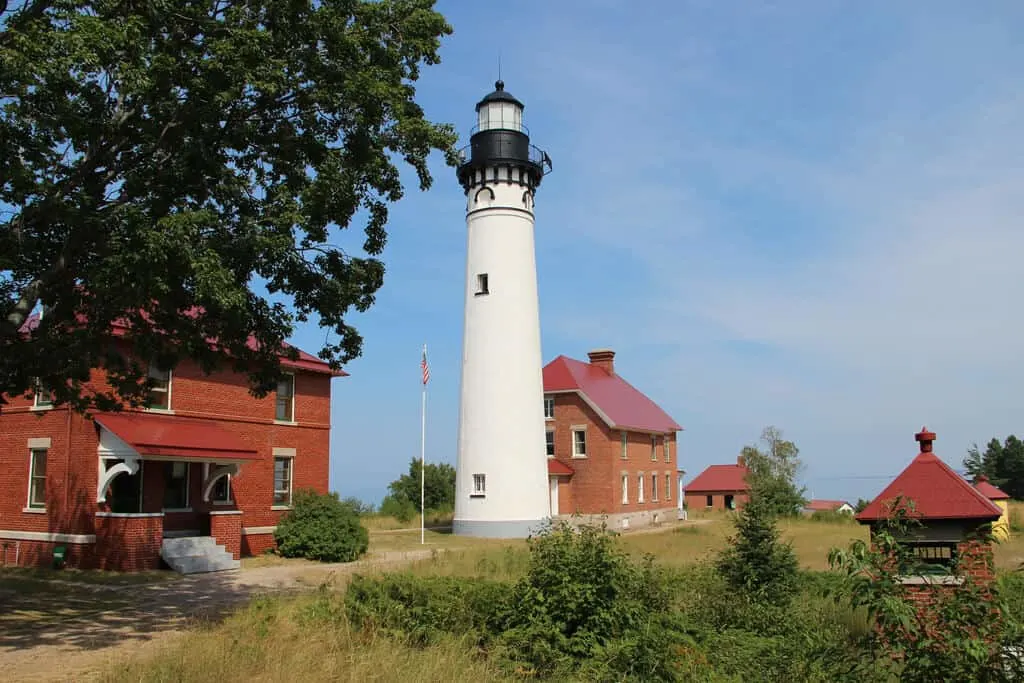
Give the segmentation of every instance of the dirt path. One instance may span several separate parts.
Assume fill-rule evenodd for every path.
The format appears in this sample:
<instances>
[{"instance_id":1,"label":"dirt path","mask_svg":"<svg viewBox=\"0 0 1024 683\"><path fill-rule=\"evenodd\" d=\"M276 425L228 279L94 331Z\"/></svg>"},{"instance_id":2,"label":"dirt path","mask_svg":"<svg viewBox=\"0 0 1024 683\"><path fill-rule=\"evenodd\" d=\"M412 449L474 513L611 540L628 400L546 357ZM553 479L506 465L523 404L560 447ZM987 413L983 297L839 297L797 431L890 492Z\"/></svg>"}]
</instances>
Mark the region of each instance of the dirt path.
<instances>
[{"instance_id":1,"label":"dirt path","mask_svg":"<svg viewBox=\"0 0 1024 683\"><path fill-rule=\"evenodd\" d=\"M0 679L15 681L90 681L119 658L146 656L172 644L176 637L199 621L219 618L259 593L309 590L333 575L349 574L370 568L400 566L431 557L433 550L386 552L366 560L343 564L293 563L184 577L150 584L118 586L64 582L27 582L25 587L0 593Z\"/></svg>"}]
</instances>

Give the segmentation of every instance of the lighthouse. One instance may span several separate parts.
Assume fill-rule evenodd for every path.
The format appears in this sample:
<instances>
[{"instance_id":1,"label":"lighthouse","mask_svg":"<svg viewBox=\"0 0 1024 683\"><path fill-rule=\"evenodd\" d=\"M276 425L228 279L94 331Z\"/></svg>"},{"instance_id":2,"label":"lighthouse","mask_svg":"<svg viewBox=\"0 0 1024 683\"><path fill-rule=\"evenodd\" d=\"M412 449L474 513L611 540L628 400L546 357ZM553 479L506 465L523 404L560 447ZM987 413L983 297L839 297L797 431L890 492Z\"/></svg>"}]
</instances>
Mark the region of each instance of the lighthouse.
<instances>
[{"instance_id":1,"label":"lighthouse","mask_svg":"<svg viewBox=\"0 0 1024 683\"><path fill-rule=\"evenodd\" d=\"M534 198L544 175L552 169L549 155L530 144L528 130L523 124L523 104L504 89L500 79L493 90L476 104L477 122L468 146L460 151L457 177L465 193L467 233L466 280L455 510L452 533L465 536L526 537L549 516L548 486L538 294L534 237Z\"/></svg>"}]
</instances>

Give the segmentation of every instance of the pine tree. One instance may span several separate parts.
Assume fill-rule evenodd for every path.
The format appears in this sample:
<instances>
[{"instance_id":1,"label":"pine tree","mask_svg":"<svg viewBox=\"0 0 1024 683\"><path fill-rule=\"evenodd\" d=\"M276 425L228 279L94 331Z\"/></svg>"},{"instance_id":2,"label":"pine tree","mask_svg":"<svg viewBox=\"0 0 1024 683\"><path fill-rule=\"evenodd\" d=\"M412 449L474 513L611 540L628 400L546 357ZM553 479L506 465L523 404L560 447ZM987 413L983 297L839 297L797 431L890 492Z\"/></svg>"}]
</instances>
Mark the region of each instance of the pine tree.
<instances>
[{"instance_id":1,"label":"pine tree","mask_svg":"<svg viewBox=\"0 0 1024 683\"><path fill-rule=\"evenodd\" d=\"M755 495L735 518L736 534L729 538L728 545L720 554L717 561L718 570L730 585L752 599L765 601L778 605L783 605L789 602L796 589L799 567L798 561L790 544L781 541L775 515L766 500Z\"/></svg>"}]
</instances>

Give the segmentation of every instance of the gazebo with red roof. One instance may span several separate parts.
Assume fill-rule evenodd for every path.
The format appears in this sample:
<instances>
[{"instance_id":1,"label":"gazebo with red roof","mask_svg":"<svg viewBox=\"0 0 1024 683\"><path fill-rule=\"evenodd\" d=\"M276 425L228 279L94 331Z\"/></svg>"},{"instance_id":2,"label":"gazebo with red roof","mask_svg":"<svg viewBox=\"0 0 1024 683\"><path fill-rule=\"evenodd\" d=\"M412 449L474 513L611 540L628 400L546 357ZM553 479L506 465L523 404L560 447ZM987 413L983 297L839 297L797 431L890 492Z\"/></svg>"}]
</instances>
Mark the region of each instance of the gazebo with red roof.
<instances>
[{"instance_id":1,"label":"gazebo with red roof","mask_svg":"<svg viewBox=\"0 0 1024 683\"><path fill-rule=\"evenodd\" d=\"M935 574L951 573L954 564L978 578L989 580L993 579L990 527L1001 515L1001 509L933 453L933 445L936 435L924 427L914 437L920 444L920 452L902 472L863 510L854 517L860 522L870 525L873 535L884 522L893 516L898 499L908 515L921 524L900 542L910 546L918 559L935 568ZM922 577L907 577L908 582L921 582Z\"/></svg>"}]
</instances>

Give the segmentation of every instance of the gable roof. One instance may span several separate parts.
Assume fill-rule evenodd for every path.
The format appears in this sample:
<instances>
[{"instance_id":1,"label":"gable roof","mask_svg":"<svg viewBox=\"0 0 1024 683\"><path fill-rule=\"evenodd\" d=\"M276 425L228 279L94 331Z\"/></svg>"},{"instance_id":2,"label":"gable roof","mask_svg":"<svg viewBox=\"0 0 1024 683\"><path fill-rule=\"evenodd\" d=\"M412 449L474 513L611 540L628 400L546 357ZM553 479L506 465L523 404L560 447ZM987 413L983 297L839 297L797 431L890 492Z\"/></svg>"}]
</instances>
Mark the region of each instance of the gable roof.
<instances>
[{"instance_id":1,"label":"gable roof","mask_svg":"<svg viewBox=\"0 0 1024 683\"><path fill-rule=\"evenodd\" d=\"M717 491L746 491L750 489L745 477L749 471L747 467L737 464L731 465L712 465L708 467L692 481L683 487L686 493L695 493Z\"/></svg>"},{"instance_id":2,"label":"gable roof","mask_svg":"<svg viewBox=\"0 0 1024 683\"><path fill-rule=\"evenodd\" d=\"M915 437L921 444L921 451L901 473L863 510L855 516L858 521L875 521L887 518L891 513L889 507L894 499L899 496L912 500L914 505L913 517L918 519L947 520L955 519L974 520L994 520L1001 516L1002 510L992 502L932 452L932 442L936 435L923 428Z\"/></svg>"},{"instance_id":3,"label":"gable roof","mask_svg":"<svg viewBox=\"0 0 1024 683\"><path fill-rule=\"evenodd\" d=\"M1009 500L1011 496L989 482L988 478L982 474L974 484L974 487L984 496L991 500Z\"/></svg>"},{"instance_id":4,"label":"gable roof","mask_svg":"<svg viewBox=\"0 0 1024 683\"><path fill-rule=\"evenodd\" d=\"M848 501L838 500L812 499L807 502L804 509L815 511L835 511L845 505L849 505Z\"/></svg>"},{"instance_id":5,"label":"gable roof","mask_svg":"<svg viewBox=\"0 0 1024 683\"><path fill-rule=\"evenodd\" d=\"M660 433L680 431L681 427L654 402L619 376L595 365L560 355L543 368L543 383L545 393L564 392L577 392L611 428L630 429Z\"/></svg>"}]
</instances>

